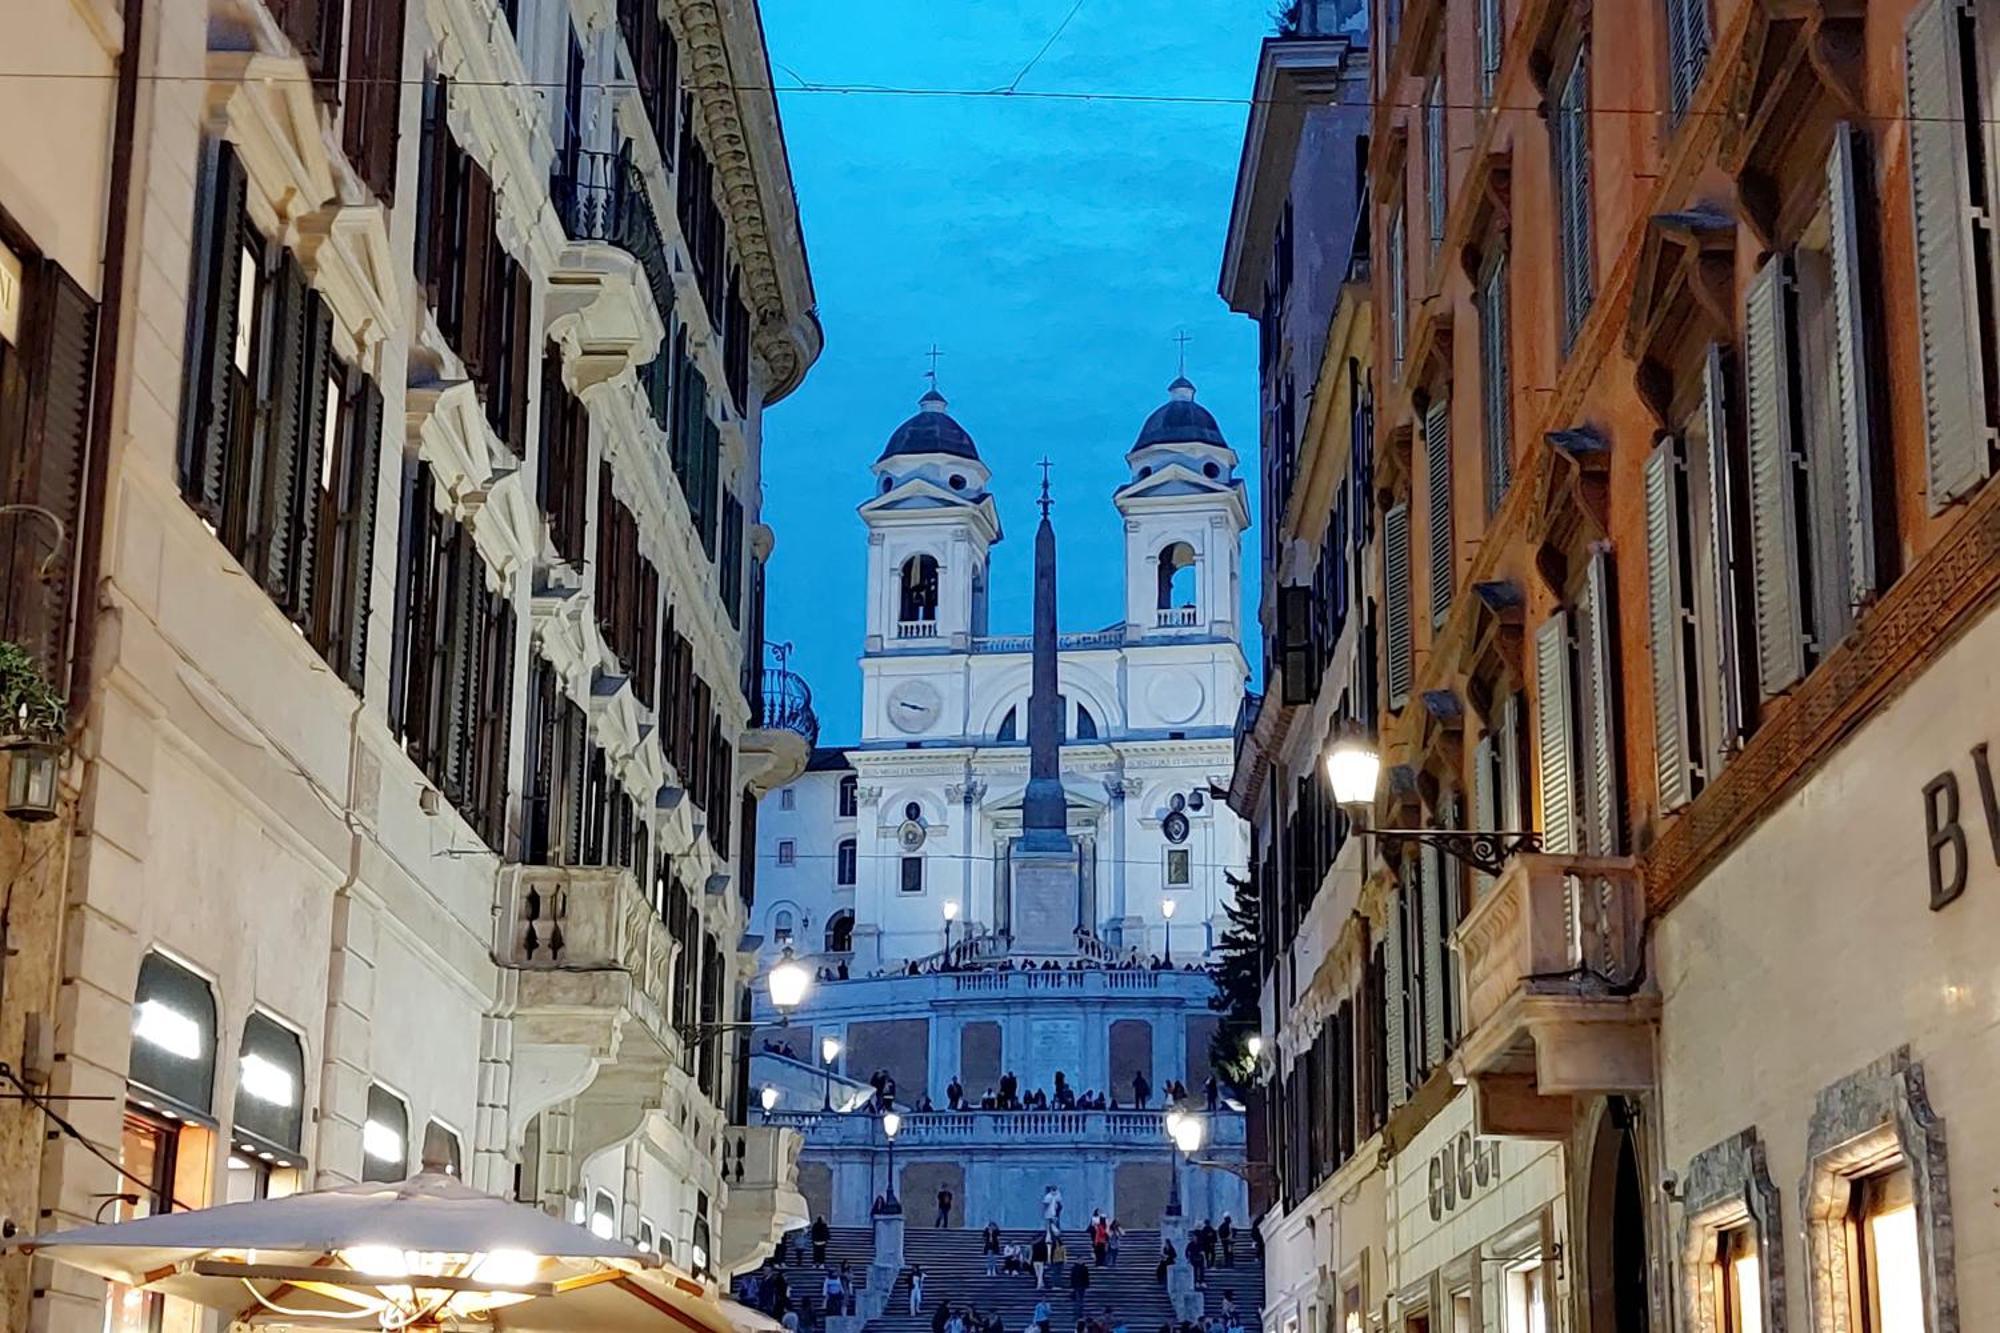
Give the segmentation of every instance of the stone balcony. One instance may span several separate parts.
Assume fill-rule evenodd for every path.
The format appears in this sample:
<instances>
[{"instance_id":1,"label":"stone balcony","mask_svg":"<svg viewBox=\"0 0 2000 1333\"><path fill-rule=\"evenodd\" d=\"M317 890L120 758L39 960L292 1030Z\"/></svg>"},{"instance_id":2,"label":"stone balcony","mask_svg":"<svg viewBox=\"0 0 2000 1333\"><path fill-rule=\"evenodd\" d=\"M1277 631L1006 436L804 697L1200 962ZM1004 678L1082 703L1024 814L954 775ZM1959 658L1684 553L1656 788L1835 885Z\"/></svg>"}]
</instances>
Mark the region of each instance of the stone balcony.
<instances>
[{"instance_id":1,"label":"stone balcony","mask_svg":"<svg viewBox=\"0 0 2000 1333\"><path fill-rule=\"evenodd\" d=\"M554 1046L589 1052L596 1061L613 1063L656 1085L662 1072L679 1058L680 1044L669 1019L669 989L675 947L665 927L631 872L623 867L562 867L515 865L504 872L495 956L500 965L514 970L516 1045Z\"/></svg>"},{"instance_id":2,"label":"stone balcony","mask_svg":"<svg viewBox=\"0 0 2000 1333\"><path fill-rule=\"evenodd\" d=\"M760 795L789 783L803 773L820 730L809 687L800 675L778 666L762 670L757 698L753 701L756 710L755 725L743 733L738 749L746 782Z\"/></svg>"},{"instance_id":3,"label":"stone balcony","mask_svg":"<svg viewBox=\"0 0 2000 1333\"><path fill-rule=\"evenodd\" d=\"M731 1126L724 1132L720 1168L727 1190L719 1247L715 1259L716 1272L727 1277L756 1268L772 1253L782 1235L810 1224L808 1206L797 1186L797 1164L803 1141L797 1130L777 1125Z\"/></svg>"},{"instance_id":4,"label":"stone balcony","mask_svg":"<svg viewBox=\"0 0 2000 1333\"><path fill-rule=\"evenodd\" d=\"M545 321L548 334L568 349L576 388L646 365L659 354L666 334L666 315L671 309L672 282L665 244L638 168L623 154L581 152L573 164L560 165L551 182L552 199L568 240L550 275Z\"/></svg>"},{"instance_id":5,"label":"stone balcony","mask_svg":"<svg viewBox=\"0 0 2000 1333\"><path fill-rule=\"evenodd\" d=\"M1644 890L1633 859L1521 853L1516 856L1456 932L1465 986L1466 1033L1457 1058L1473 1090L1480 1133L1535 1138L1563 1138L1570 1132L1573 1098L1647 1092L1653 1084L1653 1046L1661 1002L1643 956Z\"/></svg>"}]
</instances>

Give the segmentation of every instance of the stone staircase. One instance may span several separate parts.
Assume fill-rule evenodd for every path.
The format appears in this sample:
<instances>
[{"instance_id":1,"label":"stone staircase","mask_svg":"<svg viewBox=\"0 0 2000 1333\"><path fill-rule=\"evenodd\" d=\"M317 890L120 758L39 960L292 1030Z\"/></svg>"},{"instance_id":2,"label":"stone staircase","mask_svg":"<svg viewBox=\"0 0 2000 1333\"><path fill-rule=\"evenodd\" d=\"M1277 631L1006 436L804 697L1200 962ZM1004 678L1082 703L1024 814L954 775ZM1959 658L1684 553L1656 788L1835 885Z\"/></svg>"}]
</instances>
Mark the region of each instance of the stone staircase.
<instances>
[{"instance_id":1,"label":"stone staircase","mask_svg":"<svg viewBox=\"0 0 2000 1333\"><path fill-rule=\"evenodd\" d=\"M981 1233L975 1229L910 1229L905 1233L905 1266L896 1276L880 1314L866 1322L866 1333L930 1333L933 1312L940 1301L976 1308L982 1315L1000 1314L1006 1333L1019 1333L1027 1327L1038 1299L1048 1300L1054 1330L1073 1328L1068 1271L1049 1270L1046 1291L1037 1292L1032 1275L986 1275ZM1113 1310L1133 1333L1152 1333L1175 1319L1167 1291L1156 1279L1161 1233L1148 1230L1126 1232L1116 1267L1093 1268L1084 1309L1100 1317ZM1211 1270L1207 1285L1207 1309L1218 1310L1223 1292L1229 1291L1247 1326L1255 1329L1263 1292L1263 1273L1250 1244L1238 1244L1235 1267ZM834 1228L826 1258L836 1266L844 1259L865 1292L872 1253L872 1231L864 1228ZM814 1315L808 1322L817 1328L820 1285L825 1270L810 1265L810 1245L794 1246L794 1263L787 1273L794 1299L809 1297ZM1086 1232L1078 1228L1064 1231L1069 1262L1092 1260ZM909 1285L912 1266L925 1269L924 1301L919 1315L909 1315ZM1007 1231L1002 1242L1033 1243L1034 1231ZM862 1308L873 1304L864 1294Z\"/></svg>"}]
</instances>

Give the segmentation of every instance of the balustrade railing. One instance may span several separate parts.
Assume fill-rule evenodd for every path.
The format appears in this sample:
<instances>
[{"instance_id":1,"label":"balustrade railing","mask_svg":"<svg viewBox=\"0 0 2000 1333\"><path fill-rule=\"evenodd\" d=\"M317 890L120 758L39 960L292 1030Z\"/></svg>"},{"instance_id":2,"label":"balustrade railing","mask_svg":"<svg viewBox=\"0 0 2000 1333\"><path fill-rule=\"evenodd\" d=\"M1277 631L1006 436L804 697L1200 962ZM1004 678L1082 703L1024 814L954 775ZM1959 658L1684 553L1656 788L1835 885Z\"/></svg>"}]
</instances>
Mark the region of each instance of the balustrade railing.
<instances>
[{"instance_id":1,"label":"balustrade railing","mask_svg":"<svg viewBox=\"0 0 2000 1333\"><path fill-rule=\"evenodd\" d=\"M923 620L902 620L897 622L897 638L902 639L931 639L940 636L936 620Z\"/></svg>"},{"instance_id":2,"label":"balustrade railing","mask_svg":"<svg viewBox=\"0 0 2000 1333\"><path fill-rule=\"evenodd\" d=\"M581 151L558 161L551 177L551 198L567 235L575 242L603 242L625 250L640 262L662 318L673 308L674 290L668 254L641 171L624 153Z\"/></svg>"},{"instance_id":3,"label":"balustrade railing","mask_svg":"<svg viewBox=\"0 0 2000 1333\"><path fill-rule=\"evenodd\" d=\"M1167 608L1158 609L1156 623L1159 628L1181 628L1194 627L1197 623L1197 608L1190 606L1185 607Z\"/></svg>"}]
</instances>

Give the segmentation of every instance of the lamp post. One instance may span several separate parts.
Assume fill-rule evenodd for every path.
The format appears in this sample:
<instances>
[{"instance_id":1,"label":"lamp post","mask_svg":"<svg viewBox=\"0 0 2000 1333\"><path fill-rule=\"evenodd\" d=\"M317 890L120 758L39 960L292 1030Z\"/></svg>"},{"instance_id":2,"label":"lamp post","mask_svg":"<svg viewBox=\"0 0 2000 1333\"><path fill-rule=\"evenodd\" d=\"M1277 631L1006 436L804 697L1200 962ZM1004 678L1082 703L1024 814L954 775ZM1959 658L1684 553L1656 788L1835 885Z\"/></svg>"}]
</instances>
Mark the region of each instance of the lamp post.
<instances>
[{"instance_id":1,"label":"lamp post","mask_svg":"<svg viewBox=\"0 0 2000 1333\"><path fill-rule=\"evenodd\" d=\"M823 1110L831 1111L830 1090L832 1064L841 1051L841 1042L831 1035L820 1038L820 1053L824 1079L825 1093L823 1100Z\"/></svg>"},{"instance_id":2,"label":"lamp post","mask_svg":"<svg viewBox=\"0 0 2000 1333\"><path fill-rule=\"evenodd\" d=\"M1381 772L1381 756L1354 722L1346 723L1324 754L1323 763L1335 803L1351 812L1356 836L1372 836L1393 847L1405 841L1432 848L1483 873L1499 876L1508 859L1516 854L1540 851L1540 835L1534 831L1427 829L1373 829L1367 824L1367 813L1373 809Z\"/></svg>"},{"instance_id":3,"label":"lamp post","mask_svg":"<svg viewBox=\"0 0 2000 1333\"><path fill-rule=\"evenodd\" d=\"M787 945L778 961L770 969L766 977L768 992L780 1026L789 1024L791 1014L804 999L812 984L812 975L796 957L791 947ZM681 1041L688 1047L701 1045L724 1033L749 1030L769 1025L765 1022L749 1021L696 1022L677 1024L675 1030Z\"/></svg>"},{"instance_id":4,"label":"lamp post","mask_svg":"<svg viewBox=\"0 0 2000 1333\"><path fill-rule=\"evenodd\" d=\"M942 909L945 925L945 962L950 963L950 957L952 926L959 912L959 903L955 900L948 900L943 903Z\"/></svg>"},{"instance_id":5,"label":"lamp post","mask_svg":"<svg viewBox=\"0 0 2000 1333\"><path fill-rule=\"evenodd\" d=\"M1180 1179L1184 1164L1200 1147L1204 1134L1204 1123L1200 1116L1174 1107L1167 1112L1165 1119L1166 1130L1176 1150L1170 1182L1170 1196L1166 1210L1167 1216L1179 1218L1183 1213Z\"/></svg>"},{"instance_id":6,"label":"lamp post","mask_svg":"<svg viewBox=\"0 0 2000 1333\"><path fill-rule=\"evenodd\" d=\"M1171 923L1175 913L1177 905L1176 901L1170 898L1162 899L1161 910L1165 923L1165 945L1164 960L1170 967L1172 963L1171 940Z\"/></svg>"},{"instance_id":7,"label":"lamp post","mask_svg":"<svg viewBox=\"0 0 2000 1333\"><path fill-rule=\"evenodd\" d=\"M891 1109L880 1118L888 1147L887 1162L888 1179L883 1212L894 1214L902 1212L896 1192L896 1176L894 1162L894 1143L901 1125L901 1115Z\"/></svg>"}]
</instances>

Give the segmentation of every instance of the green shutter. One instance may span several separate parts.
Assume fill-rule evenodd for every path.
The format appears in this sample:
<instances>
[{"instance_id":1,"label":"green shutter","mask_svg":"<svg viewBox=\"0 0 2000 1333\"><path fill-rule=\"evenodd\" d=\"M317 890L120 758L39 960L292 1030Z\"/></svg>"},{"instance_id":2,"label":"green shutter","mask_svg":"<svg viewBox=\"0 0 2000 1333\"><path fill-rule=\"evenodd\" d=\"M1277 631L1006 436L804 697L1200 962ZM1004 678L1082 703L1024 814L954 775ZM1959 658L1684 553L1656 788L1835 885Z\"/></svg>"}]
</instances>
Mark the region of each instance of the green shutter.
<instances>
[{"instance_id":1,"label":"green shutter","mask_svg":"<svg viewBox=\"0 0 2000 1333\"><path fill-rule=\"evenodd\" d=\"M1795 445L1796 426L1789 365L1790 325L1786 310L1789 278L1784 258L1772 257L1754 276L1746 300L1745 343L1755 615L1760 683L1766 697L1788 690L1805 672L1805 629L1800 588L1798 485L1802 462Z\"/></svg>"},{"instance_id":2,"label":"green shutter","mask_svg":"<svg viewBox=\"0 0 2000 1333\"><path fill-rule=\"evenodd\" d=\"M1688 657L1685 651L1687 632L1693 622L1686 603L1682 517L1685 511L1685 475L1681 440L1668 436L1657 446L1646 465L1645 484L1648 614L1655 730L1656 783L1660 810L1671 811L1686 803L1694 794L1695 776L1690 762L1692 719L1687 705Z\"/></svg>"},{"instance_id":3,"label":"green shutter","mask_svg":"<svg viewBox=\"0 0 2000 1333\"><path fill-rule=\"evenodd\" d=\"M1535 640L1537 759L1542 810L1541 841L1545 852L1569 855L1577 851L1577 783L1574 735L1574 715L1569 636L1570 617L1566 611L1557 611L1537 629Z\"/></svg>"}]
</instances>

